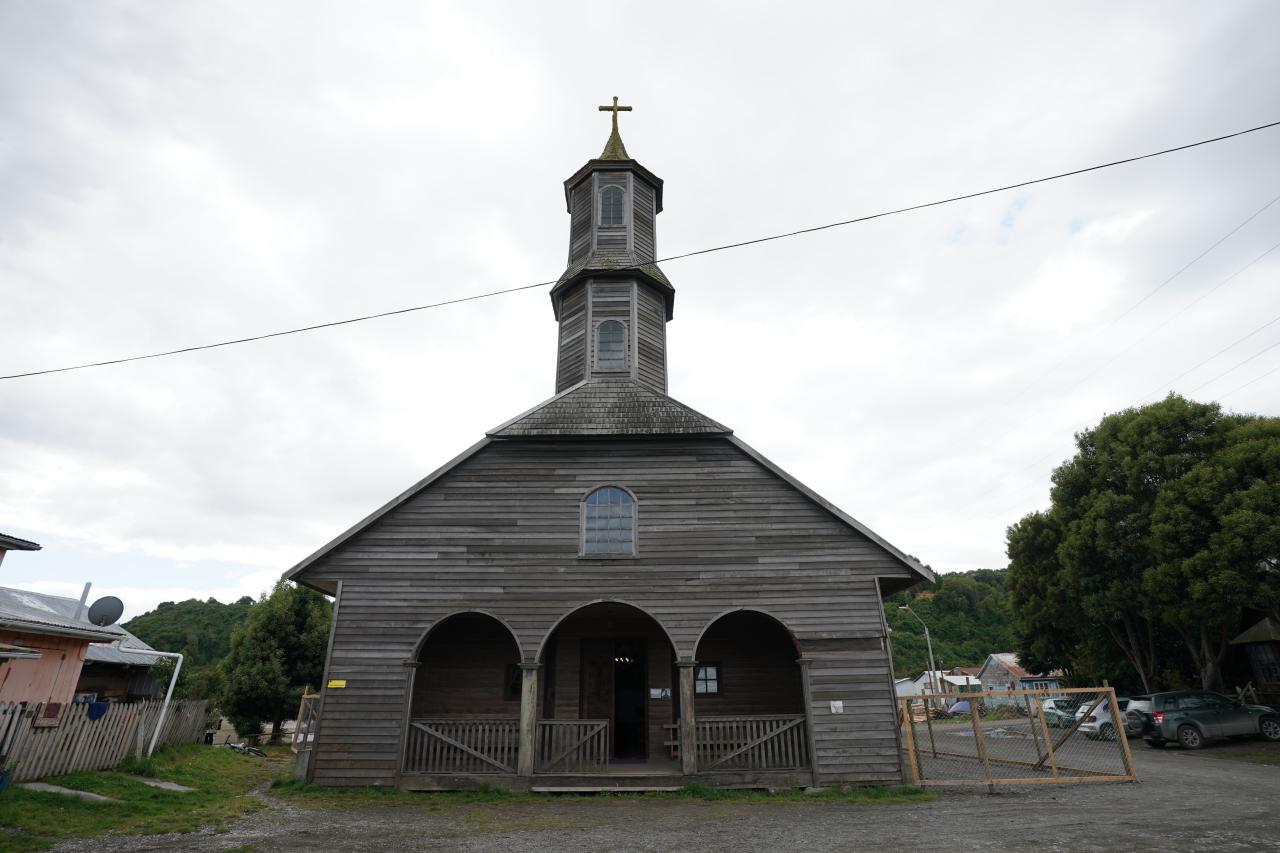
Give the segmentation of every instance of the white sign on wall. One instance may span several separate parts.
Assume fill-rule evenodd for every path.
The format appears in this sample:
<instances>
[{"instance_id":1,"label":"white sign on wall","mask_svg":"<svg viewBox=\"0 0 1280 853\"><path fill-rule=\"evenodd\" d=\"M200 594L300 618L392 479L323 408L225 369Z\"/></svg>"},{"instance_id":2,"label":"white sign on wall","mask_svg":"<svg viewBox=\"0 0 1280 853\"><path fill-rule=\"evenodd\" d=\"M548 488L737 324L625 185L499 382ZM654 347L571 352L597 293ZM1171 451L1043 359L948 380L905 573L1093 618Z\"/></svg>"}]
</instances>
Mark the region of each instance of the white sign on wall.
<instances>
[{"instance_id":1,"label":"white sign on wall","mask_svg":"<svg viewBox=\"0 0 1280 853\"><path fill-rule=\"evenodd\" d=\"M843 700L833 700L829 702L831 714L843 714Z\"/></svg>"}]
</instances>

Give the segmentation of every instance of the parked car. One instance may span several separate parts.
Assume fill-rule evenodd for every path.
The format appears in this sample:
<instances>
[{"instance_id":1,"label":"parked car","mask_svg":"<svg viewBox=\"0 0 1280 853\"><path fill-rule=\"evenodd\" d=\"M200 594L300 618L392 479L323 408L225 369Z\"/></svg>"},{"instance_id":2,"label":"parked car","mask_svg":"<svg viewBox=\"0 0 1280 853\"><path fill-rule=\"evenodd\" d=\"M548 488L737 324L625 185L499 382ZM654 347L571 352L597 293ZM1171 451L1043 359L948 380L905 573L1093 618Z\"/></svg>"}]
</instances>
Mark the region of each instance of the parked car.
<instances>
[{"instance_id":1,"label":"parked car","mask_svg":"<svg viewBox=\"0 0 1280 853\"><path fill-rule=\"evenodd\" d=\"M1211 739L1239 736L1260 736L1268 740L1280 741L1280 712L1266 706L1248 705L1214 692L1191 690L1151 694L1149 711L1142 712L1142 736L1149 747L1158 748L1175 741L1185 748L1198 749Z\"/></svg>"},{"instance_id":2,"label":"parked car","mask_svg":"<svg viewBox=\"0 0 1280 853\"><path fill-rule=\"evenodd\" d=\"M1129 736L1136 737L1142 734L1144 726L1144 717L1151 711L1151 696L1141 695L1130 698L1129 703L1125 711L1126 730Z\"/></svg>"},{"instance_id":3,"label":"parked car","mask_svg":"<svg viewBox=\"0 0 1280 853\"><path fill-rule=\"evenodd\" d=\"M1048 698L1041 701L1043 710L1045 722L1049 727L1068 728L1074 722L1076 707L1079 701L1073 697Z\"/></svg>"},{"instance_id":4,"label":"parked car","mask_svg":"<svg viewBox=\"0 0 1280 853\"><path fill-rule=\"evenodd\" d=\"M1105 700L1084 718L1078 727L1078 731L1090 739L1115 740L1117 726L1112 719L1110 702ZM1115 700L1121 715L1121 723L1119 728L1128 734L1128 727L1124 720L1125 711L1129 703L1130 699L1119 697ZM1080 712L1087 711L1089 706L1085 705Z\"/></svg>"}]
</instances>

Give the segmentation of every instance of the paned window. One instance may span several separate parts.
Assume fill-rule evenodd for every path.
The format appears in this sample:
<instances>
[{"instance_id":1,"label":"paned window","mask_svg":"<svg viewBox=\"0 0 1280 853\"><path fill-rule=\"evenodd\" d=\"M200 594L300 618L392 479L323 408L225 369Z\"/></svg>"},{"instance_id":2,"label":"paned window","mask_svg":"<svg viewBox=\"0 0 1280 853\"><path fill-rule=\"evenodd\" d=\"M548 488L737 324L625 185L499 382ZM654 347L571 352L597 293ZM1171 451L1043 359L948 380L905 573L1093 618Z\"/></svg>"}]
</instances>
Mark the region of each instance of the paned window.
<instances>
[{"instance_id":1,"label":"paned window","mask_svg":"<svg viewBox=\"0 0 1280 853\"><path fill-rule=\"evenodd\" d=\"M623 188L619 186L605 186L600 193L600 227L617 227L624 225L624 200L625 194Z\"/></svg>"},{"instance_id":2,"label":"paned window","mask_svg":"<svg viewBox=\"0 0 1280 853\"><path fill-rule=\"evenodd\" d=\"M635 553L635 503L631 495L621 488L606 486L593 491L584 501L583 524L583 553L590 555L630 555Z\"/></svg>"},{"instance_id":3,"label":"paned window","mask_svg":"<svg viewBox=\"0 0 1280 853\"><path fill-rule=\"evenodd\" d=\"M626 328L620 321L608 320L600 324L597 328L596 357L596 370L625 370L627 365L626 352Z\"/></svg>"},{"instance_id":4,"label":"paned window","mask_svg":"<svg viewBox=\"0 0 1280 853\"><path fill-rule=\"evenodd\" d=\"M695 694L717 694L721 693L720 678L721 667L717 662L697 665L695 675Z\"/></svg>"}]
</instances>

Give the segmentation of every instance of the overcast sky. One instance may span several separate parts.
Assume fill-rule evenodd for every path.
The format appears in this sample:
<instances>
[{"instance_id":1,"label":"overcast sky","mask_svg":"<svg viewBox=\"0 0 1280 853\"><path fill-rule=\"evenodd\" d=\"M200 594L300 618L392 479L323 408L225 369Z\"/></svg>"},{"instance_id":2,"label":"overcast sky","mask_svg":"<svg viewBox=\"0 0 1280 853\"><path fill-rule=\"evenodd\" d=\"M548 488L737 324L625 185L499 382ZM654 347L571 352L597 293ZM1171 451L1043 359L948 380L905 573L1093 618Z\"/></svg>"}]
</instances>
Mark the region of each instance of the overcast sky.
<instances>
[{"instance_id":1,"label":"overcast sky","mask_svg":"<svg viewBox=\"0 0 1280 853\"><path fill-rule=\"evenodd\" d=\"M1272 2L1007 4L735 3L0 3L0 375L252 335L557 278L566 260L569 224L560 183L604 147L609 119L595 109L616 94L636 109L621 119L628 152L666 181L658 254L670 255L1026 180L1280 120L1280 5ZM1280 313L1280 249L1222 283L1280 240L1277 202L1131 312L1123 312L1280 194L1280 128L1120 168L848 227L664 265L678 292L669 334L671 395L709 415L894 544L944 571L1005 566L1005 527L1048 502L1049 471L1072 453L1073 433L1114 411L1176 391L1241 411L1280 415L1280 370L1280 354L1278 322L1171 384L1175 377ZM85 581L124 598L130 616L169 599L258 595L283 571L500 423L553 393L556 328L545 290L534 290L437 310L154 361L0 382L0 531L40 541L44 551L8 555L0 584L76 595Z\"/></svg>"}]
</instances>

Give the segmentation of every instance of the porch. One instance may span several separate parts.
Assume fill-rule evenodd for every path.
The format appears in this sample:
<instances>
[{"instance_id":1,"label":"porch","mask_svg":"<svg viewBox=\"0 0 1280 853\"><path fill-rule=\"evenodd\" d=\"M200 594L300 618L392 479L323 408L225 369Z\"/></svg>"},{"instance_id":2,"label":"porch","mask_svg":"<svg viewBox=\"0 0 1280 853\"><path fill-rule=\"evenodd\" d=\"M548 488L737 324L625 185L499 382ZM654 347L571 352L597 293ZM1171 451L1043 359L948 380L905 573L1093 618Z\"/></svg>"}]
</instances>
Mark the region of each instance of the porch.
<instances>
[{"instance_id":1,"label":"porch","mask_svg":"<svg viewBox=\"0 0 1280 853\"><path fill-rule=\"evenodd\" d=\"M399 785L410 790L444 790L483 785L541 791L636 790L676 789L692 781L727 787L792 787L812 784L810 726L805 713L804 679L792 639L780 625L759 613L738 611L709 625L698 645L698 661L677 661L662 627L644 613L624 605L610 603L589 606L564 618L545 639L537 663L523 663L513 636L497 619L477 613L452 617L423 644L418 663Z\"/></svg>"}]
</instances>

